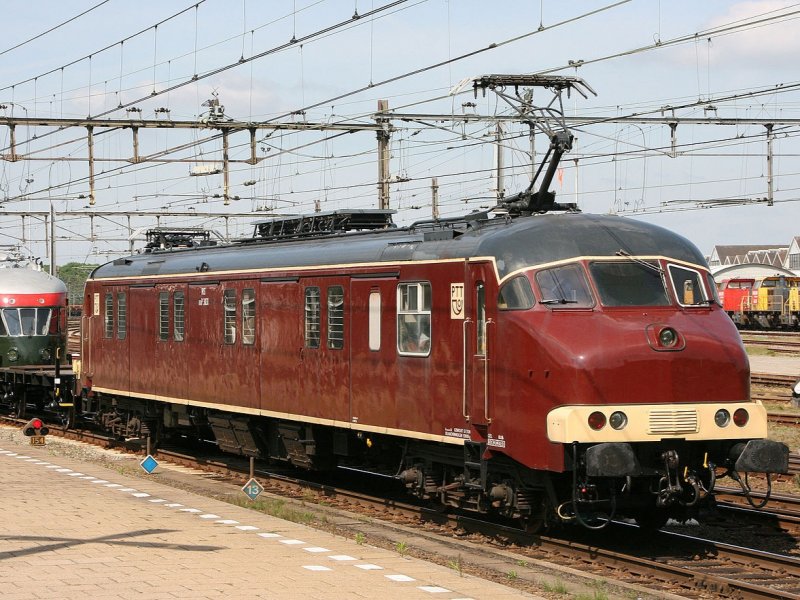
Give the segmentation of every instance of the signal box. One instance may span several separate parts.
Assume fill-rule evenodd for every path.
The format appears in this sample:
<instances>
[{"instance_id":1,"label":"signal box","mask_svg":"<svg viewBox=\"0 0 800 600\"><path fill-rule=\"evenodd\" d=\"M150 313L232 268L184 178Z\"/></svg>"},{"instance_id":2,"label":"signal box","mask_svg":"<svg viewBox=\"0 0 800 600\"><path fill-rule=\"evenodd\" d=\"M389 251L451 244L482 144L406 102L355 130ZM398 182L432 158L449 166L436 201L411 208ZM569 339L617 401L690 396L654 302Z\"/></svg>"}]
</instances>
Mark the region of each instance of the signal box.
<instances>
[{"instance_id":1,"label":"signal box","mask_svg":"<svg viewBox=\"0 0 800 600\"><path fill-rule=\"evenodd\" d=\"M24 435L31 438L30 445L45 445L45 436L49 433L49 429L40 418L33 418L24 426L23 431Z\"/></svg>"}]
</instances>

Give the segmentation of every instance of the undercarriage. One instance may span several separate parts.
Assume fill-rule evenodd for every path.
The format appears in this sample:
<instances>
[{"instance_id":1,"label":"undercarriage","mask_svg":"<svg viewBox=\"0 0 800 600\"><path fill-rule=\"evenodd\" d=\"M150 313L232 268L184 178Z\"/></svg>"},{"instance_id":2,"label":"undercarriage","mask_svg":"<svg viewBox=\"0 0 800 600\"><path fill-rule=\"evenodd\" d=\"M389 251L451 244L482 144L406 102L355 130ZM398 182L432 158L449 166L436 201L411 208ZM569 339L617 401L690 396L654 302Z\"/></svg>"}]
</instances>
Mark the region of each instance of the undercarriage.
<instances>
[{"instance_id":1,"label":"undercarriage","mask_svg":"<svg viewBox=\"0 0 800 600\"><path fill-rule=\"evenodd\" d=\"M84 397L83 411L100 428L122 438L151 437L155 445L165 435L178 434L191 438L215 439L219 449L229 453L288 463L300 469L322 471L342 466L393 476L416 498L434 504L510 519L531 530L562 523L575 523L593 529L602 527L616 517L630 517L645 527L660 527L670 518L682 521L699 515L702 509L713 506L716 479L727 476L740 484L749 498L748 472L782 473L787 471L788 448L770 440L689 442L649 444L607 443L565 446L565 472L552 472L530 469L500 454L487 459L486 444L465 440L463 445L437 443L331 427L126 398Z\"/></svg>"}]
</instances>

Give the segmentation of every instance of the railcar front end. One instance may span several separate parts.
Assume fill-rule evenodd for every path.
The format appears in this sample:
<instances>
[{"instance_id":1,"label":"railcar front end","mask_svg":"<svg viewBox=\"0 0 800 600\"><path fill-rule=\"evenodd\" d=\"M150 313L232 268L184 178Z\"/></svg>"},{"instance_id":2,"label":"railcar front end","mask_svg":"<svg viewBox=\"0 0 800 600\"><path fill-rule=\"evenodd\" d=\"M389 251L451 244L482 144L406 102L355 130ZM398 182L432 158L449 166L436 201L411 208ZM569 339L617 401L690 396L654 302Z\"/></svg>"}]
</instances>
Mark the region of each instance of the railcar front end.
<instances>
[{"instance_id":1,"label":"railcar front end","mask_svg":"<svg viewBox=\"0 0 800 600\"><path fill-rule=\"evenodd\" d=\"M537 390L552 400L546 415L546 439L563 447L563 465L551 464L552 471L560 471L557 514L563 520L578 520L590 526L596 512L634 516L643 523L660 525L670 517L685 519L712 502L715 480L725 475L740 483L747 494L746 473L787 473L788 447L767 439L767 414L762 404L749 398L749 364L737 331L718 302L713 281L705 266L657 256L633 256L621 251L620 256L584 258L534 270L530 277L546 309L532 312L533 361L550 371L550 378L562 382L561 392L545 385Z\"/></svg>"},{"instance_id":2,"label":"railcar front end","mask_svg":"<svg viewBox=\"0 0 800 600\"><path fill-rule=\"evenodd\" d=\"M10 268L0 271L0 344L0 367L16 367L34 365L53 365L55 360L63 360L66 341L66 287L60 280L40 271L22 268Z\"/></svg>"},{"instance_id":3,"label":"railcar front end","mask_svg":"<svg viewBox=\"0 0 800 600\"><path fill-rule=\"evenodd\" d=\"M0 258L0 404L14 411L17 416L24 416L28 401L34 403L40 408L53 398L55 393L66 387L66 382L52 388L50 383L42 384L43 378L31 374L35 371L51 370L56 373L66 359L66 331L67 290L63 282L43 272L16 256L10 257Z\"/></svg>"}]
</instances>

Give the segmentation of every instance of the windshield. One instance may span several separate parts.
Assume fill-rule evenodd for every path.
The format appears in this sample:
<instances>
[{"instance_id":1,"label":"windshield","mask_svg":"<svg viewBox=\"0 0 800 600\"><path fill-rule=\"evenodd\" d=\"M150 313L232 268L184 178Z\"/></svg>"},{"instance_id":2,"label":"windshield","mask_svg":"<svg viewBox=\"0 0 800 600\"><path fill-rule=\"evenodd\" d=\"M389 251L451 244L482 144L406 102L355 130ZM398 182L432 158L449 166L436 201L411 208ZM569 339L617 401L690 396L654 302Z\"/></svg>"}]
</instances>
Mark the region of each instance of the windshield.
<instances>
[{"instance_id":1,"label":"windshield","mask_svg":"<svg viewBox=\"0 0 800 600\"><path fill-rule=\"evenodd\" d=\"M608 306L668 306L670 302L667 295L660 267L656 262L616 262L596 262L590 263L590 272L593 277L603 305Z\"/></svg>"},{"instance_id":2,"label":"windshield","mask_svg":"<svg viewBox=\"0 0 800 600\"><path fill-rule=\"evenodd\" d=\"M39 336L48 334L51 313L51 309L47 308L6 308L0 311L0 316L3 322L0 326L0 335L18 336Z\"/></svg>"}]
</instances>

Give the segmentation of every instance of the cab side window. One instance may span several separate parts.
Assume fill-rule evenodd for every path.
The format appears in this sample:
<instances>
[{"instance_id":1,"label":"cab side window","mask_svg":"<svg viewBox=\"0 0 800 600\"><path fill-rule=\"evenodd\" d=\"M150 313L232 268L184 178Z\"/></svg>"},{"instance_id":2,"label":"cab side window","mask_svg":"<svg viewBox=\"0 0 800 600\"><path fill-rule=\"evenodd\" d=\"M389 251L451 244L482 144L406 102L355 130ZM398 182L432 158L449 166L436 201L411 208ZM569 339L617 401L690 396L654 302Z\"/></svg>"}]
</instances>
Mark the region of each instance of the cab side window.
<instances>
[{"instance_id":1,"label":"cab side window","mask_svg":"<svg viewBox=\"0 0 800 600\"><path fill-rule=\"evenodd\" d=\"M541 304L547 305L554 308L590 308L594 304L583 269L579 264L569 264L539 271L536 275L536 281L541 293Z\"/></svg>"},{"instance_id":2,"label":"cab side window","mask_svg":"<svg viewBox=\"0 0 800 600\"><path fill-rule=\"evenodd\" d=\"M526 310L532 308L535 302L534 297L529 280L524 276L517 276L505 283L501 288L498 295L498 306L500 310Z\"/></svg>"},{"instance_id":3,"label":"cab side window","mask_svg":"<svg viewBox=\"0 0 800 600\"><path fill-rule=\"evenodd\" d=\"M431 347L431 287L429 282L399 283L397 290L397 344L398 352L403 355L429 356Z\"/></svg>"},{"instance_id":4,"label":"cab side window","mask_svg":"<svg viewBox=\"0 0 800 600\"><path fill-rule=\"evenodd\" d=\"M696 270L672 264L668 266L670 276L673 284L673 290L680 305L686 306L708 305L706 293L702 281L700 273Z\"/></svg>"}]
</instances>

